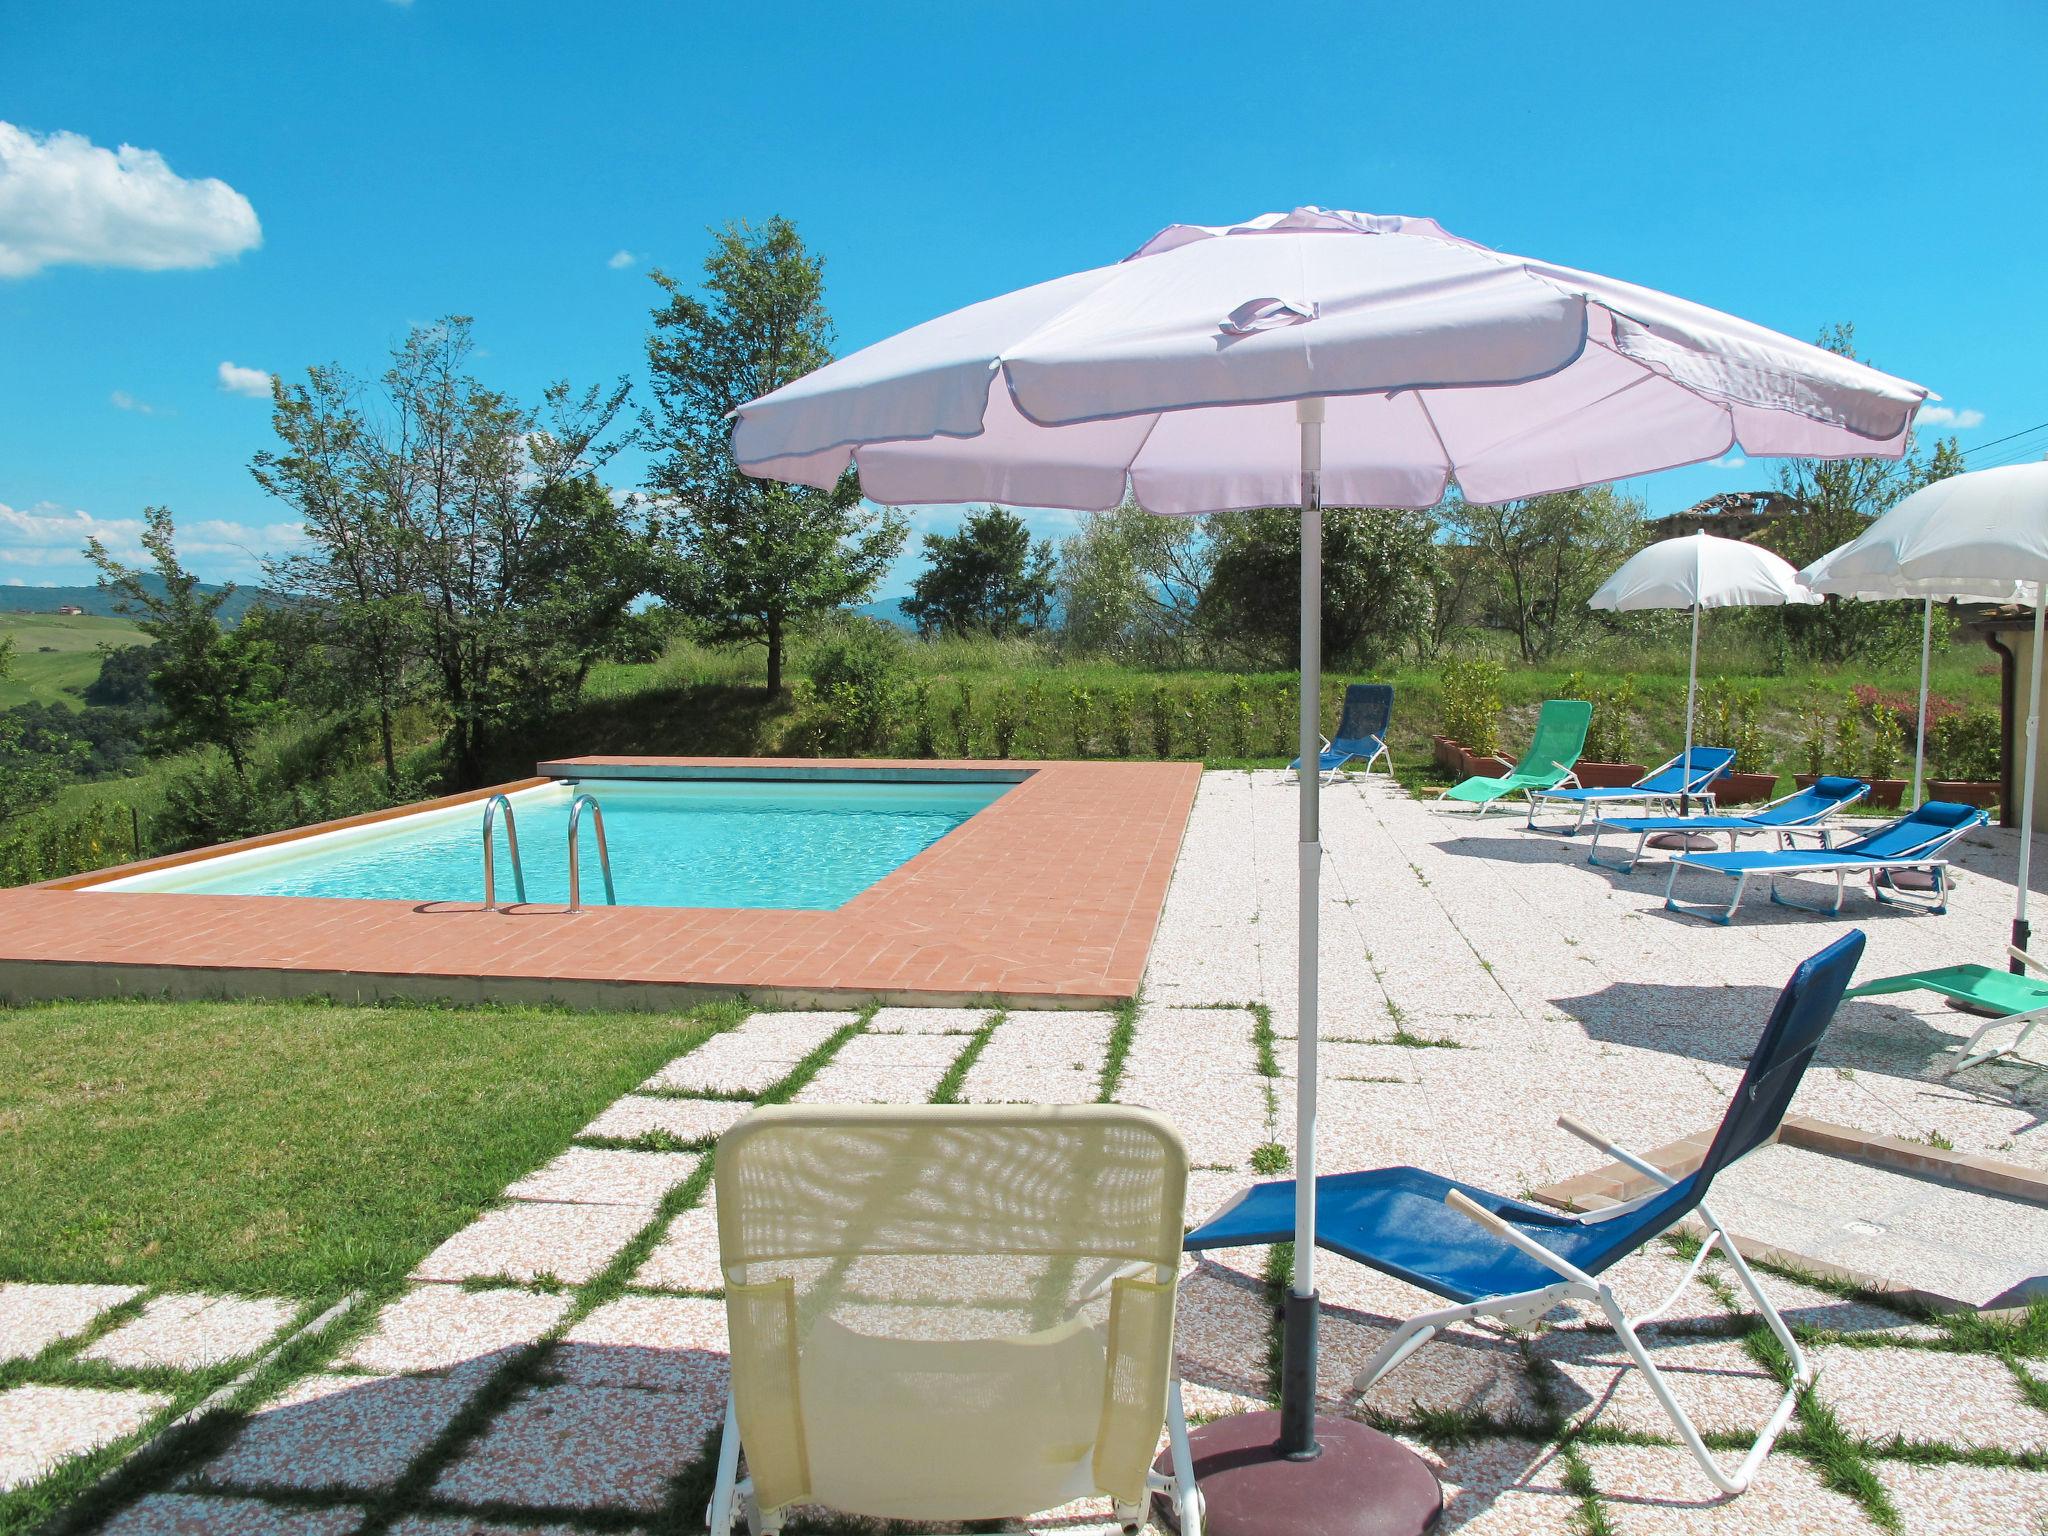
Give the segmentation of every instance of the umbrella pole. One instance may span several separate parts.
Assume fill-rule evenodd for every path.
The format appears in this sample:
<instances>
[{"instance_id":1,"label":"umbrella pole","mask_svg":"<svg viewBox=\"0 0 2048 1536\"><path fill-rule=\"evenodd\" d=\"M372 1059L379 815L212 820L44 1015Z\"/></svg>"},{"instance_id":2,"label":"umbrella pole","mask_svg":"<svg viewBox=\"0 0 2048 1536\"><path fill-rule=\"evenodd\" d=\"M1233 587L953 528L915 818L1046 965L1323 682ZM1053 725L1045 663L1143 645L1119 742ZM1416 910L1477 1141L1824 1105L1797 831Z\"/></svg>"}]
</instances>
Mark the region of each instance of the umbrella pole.
<instances>
[{"instance_id":1,"label":"umbrella pole","mask_svg":"<svg viewBox=\"0 0 2048 1536\"><path fill-rule=\"evenodd\" d=\"M1281 1392L1281 1452L1290 1459L1310 1459L1320 1454L1315 1431L1316 1371L1318 1307L1315 1289L1316 1135L1320 840L1319 836L1321 643L1320 613L1322 520L1320 481L1324 401L1316 399L1297 402L1301 450L1299 813L1296 1187L1292 1284L1285 1308Z\"/></svg>"},{"instance_id":2,"label":"umbrella pole","mask_svg":"<svg viewBox=\"0 0 2048 1536\"><path fill-rule=\"evenodd\" d=\"M1684 747L1680 770L1682 779L1691 772L1690 756L1693 740L1698 648L1700 627L1700 607L1696 602L1692 608L1691 643L1684 729ZM1682 793L1680 815L1690 815L1690 793Z\"/></svg>"},{"instance_id":3,"label":"umbrella pole","mask_svg":"<svg viewBox=\"0 0 2048 1536\"><path fill-rule=\"evenodd\" d=\"M1923 638L1918 704L1915 727L1915 753L1911 804L1916 807L1923 803L1923 779L1929 691L1929 673L1931 650L1931 634L1932 596L1924 599Z\"/></svg>"},{"instance_id":4,"label":"umbrella pole","mask_svg":"<svg viewBox=\"0 0 2048 1536\"><path fill-rule=\"evenodd\" d=\"M2018 861L2016 907L2011 932L2011 944L2022 951L2029 950L2030 932L2028 906L2039 727L2039 705L2042 676L2045 590L2048 584L2035 583L2033 645L2029 671L2024 780L2021 787L2021 838ZM2015 973L2023 973L2023 964L2014 958L2008 964Z\"/></svg>"}]
</instances>

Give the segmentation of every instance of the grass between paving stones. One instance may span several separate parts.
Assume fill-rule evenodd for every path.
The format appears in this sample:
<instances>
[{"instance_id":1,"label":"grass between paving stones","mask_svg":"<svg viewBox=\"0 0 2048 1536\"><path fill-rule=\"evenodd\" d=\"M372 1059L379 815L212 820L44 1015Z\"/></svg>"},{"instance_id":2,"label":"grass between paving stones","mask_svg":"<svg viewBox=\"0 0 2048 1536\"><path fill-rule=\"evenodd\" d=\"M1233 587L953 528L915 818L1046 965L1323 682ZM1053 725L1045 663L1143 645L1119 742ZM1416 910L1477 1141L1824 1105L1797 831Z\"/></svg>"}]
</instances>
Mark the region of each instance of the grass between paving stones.
<instances>
[{"instance_id":1,"label":"grass between paving stones","mask_svg":"<svg viewBox=\"0 0 2048 1536\"><path fill-rule=\"evenodd\" d=\"M1008 1019L1007 1011L999 1010L988 1016L972 1035L932 1092L928 1101L935 1105L950 1105L959 1103L958 1095L970 1071L983 1052L996 1029Z\"/></svg>"},{"instance_id":2,"label":"grass between paving stones","mask_svg":"<svg viewBox=\"0 0 2048 1536\"><path fill-rule=\"evenodd\" d=\"M312 1298L391 1283L515 1179L561 1149L588 1119L664 1063L745 1017L742 1005L718 1002L681 1017L539 1009L292 1003L115 1001L0 1008L0 1279L53 1282L124 1282Z\"/></svg>"},{"instance_id":3,"label":"grass between paving stones","mask_svg":"<svg viewBox=\"0 0 2048 1536\"><path fill-rule=\"evenodd\" d=\"M1118 1002L1113 1009L1116 1021L1112 1028L1099 1081L1097 1103L1112 1103L1120 1087L1127 1060L1135 1040L1141 1001L1140 996Z\"/></svg>"}]
</instances>

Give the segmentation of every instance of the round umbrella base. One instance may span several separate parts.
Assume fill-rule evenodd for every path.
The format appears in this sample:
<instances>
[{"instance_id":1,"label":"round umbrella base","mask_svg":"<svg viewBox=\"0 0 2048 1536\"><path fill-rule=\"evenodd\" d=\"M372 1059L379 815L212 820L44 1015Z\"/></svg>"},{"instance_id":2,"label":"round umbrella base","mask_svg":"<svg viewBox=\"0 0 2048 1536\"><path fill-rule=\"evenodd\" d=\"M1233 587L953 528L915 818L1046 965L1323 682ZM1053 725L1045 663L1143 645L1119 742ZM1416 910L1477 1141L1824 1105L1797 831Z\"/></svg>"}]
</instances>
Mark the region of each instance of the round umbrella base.
<instances>
[{"instance_id":1,"label":"round umbrella base","mask_svg":"<svg viewBox=\"0 0 2048 1536\"><path fill-rule=\"evenodd\" d=\"M1190 1432L1193 1467L1202 1498L1204 1536L1393 1536L1419 1536L1436 1525L1442 1509L1442 1491L1435 1476L1423 1459L1391 1437L1349 1419L1318 1417L1314 1425L1321 1455L1300 1462L1282 1456L1278 1445L1282 1416L1276 1411L1260 1411L1214 1421ZM1155 1518L1169 1530L1179 1532L1175 1512L1164 1499L1155 1497ZM1170 1459L1162 1454L1157 1469L1170 1473Z\"/></svg>"},{"instance_id":2,"label":"round umbrella base","mask_svg":"<svg viewBox=\"0 0 2048 1536\"><path fill-rule=\"evenodd\" d=\"M1930 871L1913 869L1888 871L1883 877L1883 883L1892 889L1928 892L1936 889L1935 877Z\"/></svg>"},{"instance_id":3,"label":"round umbrella base","mask_svg":"<svg viewBox=\"0 0 2048 1536\"><path fill-rule=\"evenodd\" d=\"M1700 833L1666 832L1654 835L1649 840L1649 846L1658 849L1693 851L1710 851L1716 849L1719 845L1715 838L1709 834Z\"/></svg>"}]
</instances>

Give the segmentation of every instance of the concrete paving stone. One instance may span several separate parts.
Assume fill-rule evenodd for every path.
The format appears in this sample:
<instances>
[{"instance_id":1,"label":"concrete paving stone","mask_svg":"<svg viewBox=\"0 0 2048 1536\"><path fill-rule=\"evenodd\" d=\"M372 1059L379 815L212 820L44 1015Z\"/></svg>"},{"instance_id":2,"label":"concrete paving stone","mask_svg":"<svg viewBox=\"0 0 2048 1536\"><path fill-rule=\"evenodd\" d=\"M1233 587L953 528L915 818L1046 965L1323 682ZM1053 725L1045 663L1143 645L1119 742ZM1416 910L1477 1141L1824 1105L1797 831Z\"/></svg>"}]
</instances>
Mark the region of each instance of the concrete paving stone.
<instances>
[{"instance_id":1,"label":"concrete paving stone","mask_svg":"<svg viewBox=\"0 0 2048 1536\"><path fill-rule=\"evenodd\" d=\"M1941 1532L1953 1536L2035 1536L2048 1531L2048 1472L1963 1465L1921 1465L1877 1458L1871 1462L1872 1471L1899 1512L1906 1532Z\"/></svg>"},{"instance_id":2,"label":"concrete paving stone","mask_svg":"<svg viewBox=\"0 0 2048 1536\"><path fill-rule=\"evenodd\" d=\"M364 1510L346 1505L309 1508L270 1503L260 1499L183 1493L152 1493L125 1507L99 1529L101 1536L350 1536L360 1528Z\"/></svg>"},{"instance_id":3,"label":"concrete paving stone","mask_svg":"<svg viewBox=\"0 0 2048 1536\"><path fill-rule=\"evenodd\" d=\"M752 1104L734 1101L626 1095L610 1106L579 1133L580 1137L631 1140L652 1133L662 1133L687 1142L714 1141L752 1110Z\"/></svg>"},{"instance_id":4,"label":"concrete paving stone","mask_svg":"<svg viewBox=\"0 0 2048 1536\"><path fill-rule=\"evenodd\" d=\"M574 1326L554 1352L550 1367L575 1385L633 1387L690 1394L716 1400L720 1413L729 1375L729 1351L724 1303L709 1299L628 1295L601 1306Z\"/></svg>"},{"instance_id":5,"label":"concrete paving stone","mask_svg":"<svg viewBox=\"0 0 2048 1536\"><path fill-rule=\"evenodd\" d=\"M539 1523L505 1522L463 1515L410 1515L389 1526L390 1536L589 1536L589 1526L553 1522ZM628 1528L615 1536L646 1536L636 1528Z\"/></svg>"},{"instance_id":6,"label":"concrete paving stone","mask_svg":"<svg viewBox=\"0 0 2048 1536\"><path fill-rule=\"evenodd\" d=\"M842 1046L825 1069L884 1069L898 1067L937 1067L943 1073L969 1044L965 1036L903 1033L886 1035L867 1033L853 1037Z\"/></svg>"},{"instance_id":7,"label":"concrete paving stone","mask_svg":"<svg viewBox=\"0 0 2048 1536\"><path fill-rule=\"evenodd\" d=\"M1679 1404L1702 1433L1747 1433L1760 1427L1774 1410L1783 1392L1776 1381L1736 1340L1702 1339L1650 1330L1640 1336ZM1605 1427L1664 1437L1673 1434L1670 1421L1614 1334L1562 1328L1537 1336L1532 1347L1563 1378L1554 1385L1564 1411L1575 1421L1595 1419Z\"/></svg>"},{"instance_id":8,"label":"concrete paving stone","mask_svg":"<svg viewBox=\"0 0 2048 1536\"><path fill-rule=\"evenodd\" d=\"M1380 1413L1400 1418L1446 1412L1481 1415L1498 1424L1526 1425L1535 1430L1544 1422L1544 1410L1532 1384L1521 1348L1513 1342L1462 1330L1438 1336L1360 1397L1353 1380L1391 1336L1394 1319L1365 1318L1347 1311L1326 1309L1319 1328L1318 1393L1328 1406L1346 1408L1360 1418Z\"/></svg>"},{"instance_id":9,"label":"concrete paving stone","mask_svg":"<svg viewBox=\"0 0 2048 1536\"><path fill-rule=\"evenodd\" d=\"M950 1067L950 1058L944 1063L931 1063L918 1066L843 1064L836 1060L829 1063L798 1092L792 1102L803 1104L921 1104L927 1102ZM902 1036L898 1039L946 1038Z\"/></svg>"},{"instance_id":10,"label":"concrete paving stone","mask_svg":"<svg viewBox=\"0 0 2048 1536\"><path fill-rule=\"evenodd\" d=\"M622 1388L563 1385L529 1389L515 1398L434 1484L435 1496L455 1502L482 1505L509 1503L537 1509L595 1509L653 1513L661 1508L672 1480L696 1461L705 1437L717 1427L720 1415L697 1396Z\"/></svg>"},{"instance_id":11,"label":"concrete paving stone","mask_svg":"<svg viewBox=\"0 0 2048 1536\"><path fill-rule=\"evenodd\" d=\"M1971 1447L1992 1447L2037 1453L2048 1449L2048 1414L2028 1403L2010 1369L1995 1357L1934 1350L1826 1346L1811 1352L1819 1377L1817 1391L1848 1433L1877 1442L1897 1437Z\"/></svg>"},{"instance_id":12,"label":"concrete paving stone","mask_svg":"<svg viewBox=\"0 0 2048 1536\"><path fill-rule=\"evenodd\" d=\"M632 1278L632 1285L671 1290L718 1291L724 1288L724 1276L720 1266L715 1207L708 1197L697 1206L678 1213L661 1239Z\"/></svg>"},{"instance_id":13,"label":"concrete paving stone","mask_svg":"<svg viewBox=\"0 0 2048 1536\"><path fill-rule=\"evenodd\" d=\"M1687 1279L1688 1264L1659 1241L1624 1258L1600 1275L1629 1315L1636 1318L1659 1306L1683 1283L1684 1289L1665 1313L1644 1331L1671 1334L1732 1332L1741 1328L1699 1275ZM1605 1328L1609 1326L1605 1311L1595 1303L1573 1299L1561 1303L1546 1320L1554 1326ZM1704 1274L1716 1274L1735 1285L1731 1271L1711 1258Z\"/></svg>"},{"instance_id":14,"label":"concrete paving stone","mask_svg":"<svg viewBox=\"0 0 2048 1536\"><path fill-rule=\"evenodd\" d=\"M1403 1441L1427 1462L1442 1486L1445 1510L1436 1530L1461 1536L1579 1536L1578 1500L1562 1486L1563 1467L1554 1450L1538 1441L1511 1437L1480 1439L1441 1449L1406 1437Z\"/></svg>"},{"instance_id":15,"label":"concrete paving stone","mask_svg":"<svg viewBox=\"0 0 2048 1536\"><path fill-rule=\"evenodd\" d=\"M110 1390L26 1383L0 1392L0 1493L35 1482L69 1458L90 1452L138 1431L171 1400L166 1396L133 1390Z\"/></svg>"},{"instance_id":16,"label":"concrete paving stone","mask_svg":"<svg viewBox=\"0 0 2048 1536\"><path fill-rule=\"evenodd\" d=\"M1097 1074L1062 1068L1015 1067L1006 1069L990 1066L984 1058L972 1067L961 1085L960 1100L967 1103L1043 1104L1079 1104L1095 1102L1100 1087Z\"/></svg>"},{"instance_id":17,"label":"concrete paving stone","mask_svg":"<svg viewBox=\"0 0 2048 1536\"><path fill-rule=\"evenodd\" d=\"M296 1315L296 1305L280 1299L176 1293L152 1297L139 1315L109 1332L80 1354L82 1358L132 1368L164 1367L193 1371L251 1356L259 1351Z\"/></svg>"},{"instance_id":18,"label":"concrete paving stone","mask_svg":"<svg viewBox=\"0 0 2048 1536\"><path fill-rule=\"evenodd\" d=\"M137 1286L9 1282L0 1285L0 1362L34 1357L52 1344L85 1331L104 1312L134 1298L142 1290Z\"/></svg>"},{"instance_id":19,"label":"concrete paving stone","mask_svg":"<svg viewBox=\"0 0 2048 1536\"><path fill-rule=\"evenodd\" d=\"M316 1374L297 1383L252 1416L228 1447L201 1470L199 1476L208 1485L248 1489L278 1488L370 1492L388 1490L452 1423L484 1381L479 1373L459 1372L445 1376L368 1376Z\"/></svg>"},{"instance_id":20,"label":"concrete paving stone","mask_svg":"<svg viewBox=\"0 0 2048 1536\"><path fill-rule=\"evenodd\" d=\"M443 1285L421 1286L383 1308L372 1331L358 1342L344 1358L349 1365L376 1373L432 1372L497 1363L517 1349L535 1343L559 1322L571 1303L570 1296L500 1288L472 1291Z\"/></svg>"},{"instance_id":21,"label":"concrete paving stone","mask_svg":"<svg viewBox=\"0 0 2048 1536\"><path fill-rule=\"evenodd\" d=\"M934 1008L886 1007L877 1010L870 1019L867 1030L869 1034L932 1034L939 1035L972 1034L987 1020L989 1010L970 1008Z\"/></svg>"},{"instance_id":22,"label":"concrete paving stone","mask_svg":"<svg viewBox=\"0 0 2048 1536\"><path fill-rule=\"evenodd\" d=\"M1174 1345L1189 1413L1215 1411L1195 1408L1197 1399L1266 1406L1267 1341L1273 1313L1262 1286L1205 1266L1180 1282Z\"/></svg>"},{"instance_id":23,"label":"concrete paving stone","mask_svg":"<svg viewBox=\"0 0 2048 1536\"><path fill-rule=\"evenodd\" d=\"M700 1156L690 1153L650 1152L570 1147L547 1164L506 1188L505 1197L521 1201L626 1206L653 1209L676 1186L687 1180L699 1168Z\"/></svg>"},{"instance_id":24,"label":"concrete paving stone","mask_svg":"<svg viewBox=\"0 0 2048 1536\"><path fill-rule=\"evenodd\" d=\"M1882 1530L1853 1498L1825 1487L1815 1469L1795 1455L1780 1451L1768 1457L1747 1490L1733 1499L1718 1493L1688 1451L1674 1446L1595 1445L1581 1448L1600 1499L1618 1536L1756 1536L1879 1536ZM1740 1459L1735 1452L1719 1452L1723 1466Z\"/></svg>"},{"instance_id":25,"label":"concrete paving stone","mask_svg":"<svg viewBox=\"0 0 2048 1536\"><path fill-rule=\"evenodd\" d=\"M546 1277L576 1285L595 1277L648 1221L648 1212L637 1207L522 1202L483 1215L435 1249L416 1267L412 1279L450 1282L478 1278L503 1278L524 1282Z\"/></svg>"},{"instance_id":26,"label":"concrete paving stone","mask_svg":"<svg viewBox=\"0 0 2048 1536\"><path fill-rule=\"evenodd\" d=\"M719 1038L737 1038L758 1041L777 1039L809 1042L799 1055L806 1054L833 1034L857 1022L858 1014L846 1011L791 1010L751 1014L738 1028Z\"/></svg>"},{"instance_id":27,"label":"concrete paving stone","mask_svg":"<svg viewBox=\"0 0 2048 1536\"><path fill-rule=\"evenodd\" d=\"M1881 1335L1905 1341L1939 1341L1946 1335L1939 1326L1902 1311L1874 1303L1846 1298L1830 1291L1776 1273L1758 1272L1758 1279L1768 1299L1790 1325L1851 1335ZM1725 1268L1720 1272L1729 1280L1741 1317L1753 1317L1756 1311L1749 1295Z\"/></svg>"}]
</instances>

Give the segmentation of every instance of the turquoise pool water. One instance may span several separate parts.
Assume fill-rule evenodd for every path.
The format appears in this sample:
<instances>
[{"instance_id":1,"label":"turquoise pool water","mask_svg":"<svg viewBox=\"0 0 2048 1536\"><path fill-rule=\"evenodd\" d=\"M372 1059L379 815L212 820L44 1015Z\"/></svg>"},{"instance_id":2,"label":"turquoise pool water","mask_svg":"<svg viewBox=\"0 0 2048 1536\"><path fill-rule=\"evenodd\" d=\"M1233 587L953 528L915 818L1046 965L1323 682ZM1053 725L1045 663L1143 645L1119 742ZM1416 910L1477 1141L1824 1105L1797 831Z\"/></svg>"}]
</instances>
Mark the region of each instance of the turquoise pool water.
<instances>
[{"instance_id":1,"label":"turquoise pool water","mask_svg":"<svg viewBox=\"0 0 2048 1536\"><path fill-rule=\"evenodd\" d=\"M568 894L566 830L570 804L577 791L593 793L602 809L618 905L829 910L840 906L974 815L1012 786L1005 782L697 781L608 781L538 787L512 795L528 901L563 904ZM472 903L482 899L481 804L469 804L134 877L101 888L338 898ZM589 811L581 822L581 895L585 907L602 906L606 895ZM517 897L500 811L496 842L496 900L507 905Z\"/></svg>"}]
</instances>

